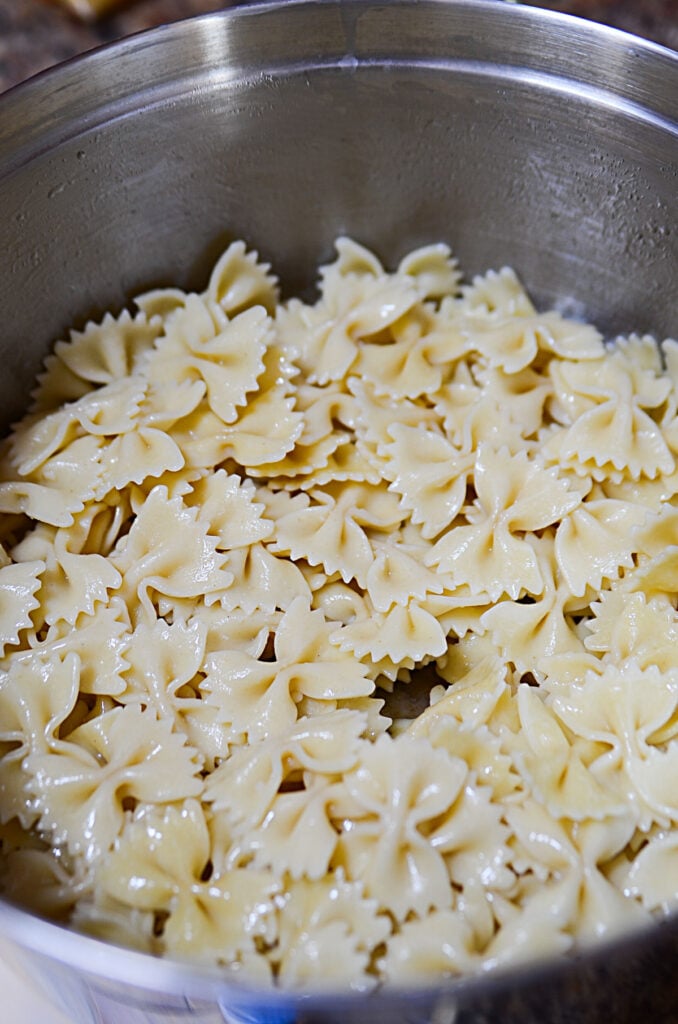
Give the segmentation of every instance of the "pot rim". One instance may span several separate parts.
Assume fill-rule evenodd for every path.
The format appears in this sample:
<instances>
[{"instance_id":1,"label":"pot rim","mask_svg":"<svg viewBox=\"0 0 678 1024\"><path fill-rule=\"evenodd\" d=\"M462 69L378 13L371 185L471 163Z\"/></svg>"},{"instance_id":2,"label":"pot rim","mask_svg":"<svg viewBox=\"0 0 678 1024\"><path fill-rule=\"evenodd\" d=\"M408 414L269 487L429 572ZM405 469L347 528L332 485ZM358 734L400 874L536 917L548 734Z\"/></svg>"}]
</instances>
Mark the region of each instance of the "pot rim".
<instances>
[{"instance_id":1,"label":"pot rim","mask_svg":"<svg viewBox=\"0 0 678 1024\"><path fill-rule=\"evenodd\" d=\"M143 106L177 97L196 87L197 67L188 68L181 93L177 88L176 64L168 59L169 76L149 90L147 80L131 77L134 87L111 100L111 68L120 84L135 62L142 67L153 49L161 46L176 60L194 43L208 57L213 50L209 37L219 33L227 50L229 26L265 18L286 17L305 10L338 11L345 37L345 49L321 60L306 54L302 62L229 67L228 80L243 80L271 72L292 74L301 70L346 66L347 59L370 67L399 62L391 53L369 58L356 47L356 29L363 16L377 9L448 9L462 28L469 17L480 17L486 35L472 40L473 46L487 46L492 35L502 40L507 32L528 36L538 26L540 33L576 38L579 48L568 61L565 44L560 51L533 52L531 63L469 58L463 39L454 41L461 53L451 55L447 49L441 61L416 57L404 49L400 61L411 65L448 67L476 74L491 70L495 76L502 67L504 77L562 89L566 94L595 97L598 102L656 124L678 137L678 51L608 25L548 9L495 0L259 0L153 27L104 44L41 71L0 94L0 180L30 160L75 137L134 111L143 96ZM526 41L525 56L531 49Z\"/></svg>"},{"instance_id":2,"label":"pot rim","mask_svg":"<svg viewBox=\"0 0 678 1024\"><path fill-rule=\"evenodd\" d=\"M156 993L205 1001L215 1000L223 1006L236 1007L245 1010L264 1007L281 1011L310 1011L324 1008L331 1002L334 1010L344 1005L346 1010L366 1000L383 1008L407 1001L416 1004L456 1005L480 995L484 997L536 984L553 983L583 967L592 969L646 947L649 956L652 946L664 941L678 943L678 913L596 942L564 955L545 955L472 974L406 985L391 982L371 990L319 986L296 990L265 987L217 965L197 964L158 956L114 944L41 917L0 898L0 919L4 937L29 952L71 968L100 984L122 984L141 993Z\"/></svg>"}]
</instances>

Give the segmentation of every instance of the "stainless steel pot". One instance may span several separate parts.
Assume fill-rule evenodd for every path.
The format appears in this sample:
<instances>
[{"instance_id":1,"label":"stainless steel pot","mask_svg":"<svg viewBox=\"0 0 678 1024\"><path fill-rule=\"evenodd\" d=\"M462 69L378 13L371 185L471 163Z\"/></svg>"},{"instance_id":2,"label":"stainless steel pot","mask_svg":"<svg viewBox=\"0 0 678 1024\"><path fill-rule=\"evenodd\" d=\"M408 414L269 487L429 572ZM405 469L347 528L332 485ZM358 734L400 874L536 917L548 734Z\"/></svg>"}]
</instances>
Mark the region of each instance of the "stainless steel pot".
<instances>
[{"instance_id":1,"label":"stainless steel pot","mask_svg":"<svg viewBox=\"0 0 678 1024\"><path fill-rule=\"evenodd\" d=\"M314 269L339 233L348 232L392 262L420 242L448 239L469 274L508 262L520 272L537 301L590 317L609 334L632 327L662 335L676 330L678 304L678 55L613 30L535 9L476 0L293 2L232 9L132 38L40 76L0 99L0 307L3 311L1 395L5 422L19 414L47 345L70 324L123 304L131 292L162 282L202 287L208 266L228 238L244 237L279 270L289 291L310 286ZM102 1024L181 1021L350 1022L582 1022L678 1019L678 924L673 921L578 958L418 991L393 991L368 998L333 995L294 997L233 986L218 975L114 948L62 929L0 904L0 925L28 967L77 1022Z\"/></svg>"}]
</instances>

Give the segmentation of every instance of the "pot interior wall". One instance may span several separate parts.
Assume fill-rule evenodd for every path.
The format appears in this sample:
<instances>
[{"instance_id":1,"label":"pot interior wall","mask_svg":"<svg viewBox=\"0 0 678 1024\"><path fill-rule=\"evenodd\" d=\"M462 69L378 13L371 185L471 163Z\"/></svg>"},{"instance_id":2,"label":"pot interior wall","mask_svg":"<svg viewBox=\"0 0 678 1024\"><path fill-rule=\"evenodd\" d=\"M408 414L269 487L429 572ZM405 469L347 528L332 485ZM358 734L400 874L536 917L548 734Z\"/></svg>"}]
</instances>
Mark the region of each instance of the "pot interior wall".
<instances>
[{"instance_id":1,"label":"pot interior wall","mask_svg":"<svg viewBox=\"0 0 678 1024\"><path fill-rule=\"evenodd\" d=\"M652 107L610 93L621 61L634 62L611 32L620 54L596 37L599 82L575 49L565 61L571 25L558 18L517 33L514 20L482 3L342 6L296 7L287 19L274 7L203 19L128 42L124 52L103 51L50 77L36 80L0 108L0 243L7 256L0 282L5 328L0 345L7 421L19 414L45 347L72 324L125 304L135 291L166 282L202 288L208 267L228 238L243 237L275 266L287 292L310 287L318 261L331 256L333 238L343 232L372 247L390 264L412 246L436 240L449 241L468 275L510 263L519 271L540 307L552 304L595 321L608 334L633 329L667 335L676 319L678 129ZM543 64L542 49L559 42L552 73ZM646 72L647 53L635 61Z\"/></svg>"}]
</instances>

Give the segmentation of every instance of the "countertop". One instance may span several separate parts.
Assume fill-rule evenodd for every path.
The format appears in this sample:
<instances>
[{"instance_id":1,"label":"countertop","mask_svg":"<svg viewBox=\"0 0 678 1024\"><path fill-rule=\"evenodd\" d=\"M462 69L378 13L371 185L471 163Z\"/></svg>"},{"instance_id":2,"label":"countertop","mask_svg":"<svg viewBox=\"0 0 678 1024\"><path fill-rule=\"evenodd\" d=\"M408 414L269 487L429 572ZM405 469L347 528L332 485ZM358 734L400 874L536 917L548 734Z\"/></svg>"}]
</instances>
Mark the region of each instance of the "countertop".
<instances>
[{"instance_id":1,"label":"countertop","mask_svg":"<svg viewBox=\"0 0 678 1024\"><path fill-rule=\"evenodd\" d=\"M93 47L159 24L229 6L224 0L141 0L94 24L86 25L72 17L53 0L0 0L0 92L45 68ZM597 20L640 35L678 50L678 0L572 0L566 3L535 0L534 6L565 12Z\"/></svg>"}]
</instances>

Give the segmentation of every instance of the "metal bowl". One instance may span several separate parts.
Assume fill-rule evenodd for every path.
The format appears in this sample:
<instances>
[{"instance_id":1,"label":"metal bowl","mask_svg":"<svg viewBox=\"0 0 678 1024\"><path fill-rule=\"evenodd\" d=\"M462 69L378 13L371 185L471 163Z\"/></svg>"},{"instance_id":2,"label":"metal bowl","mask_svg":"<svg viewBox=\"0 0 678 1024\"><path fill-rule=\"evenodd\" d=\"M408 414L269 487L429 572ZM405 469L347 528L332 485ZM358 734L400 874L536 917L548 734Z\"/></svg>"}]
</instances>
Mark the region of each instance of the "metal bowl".
<instances>
[{"instance_id":1,"label":"metal bowl","mask_svg":"<svg viewBox=\"0 0 678 1024\"><path fill-rule=\"evenodd\" d=\"M295 1L237 8L142 34L45 73L0 99L0 244L5 257L0 279L3 420L8 423L20 413L48 343L74 323L124 304L131 293L162 282L201 288L209 266L228 238L243 237L276 267L288 292L312 287L313 273L342 232L375 249L390 265L416 244L446 239L469 275L508 263L517 269L540 306L552 305L593 320L609 335L632 328L662 336L676 330L678 300L678 55L625 34L558 14L485 0ZM678 925L672 920L587 954L416 991L392 989L372 996L268 994L224 982L217 971L201 971L106 945L1 904L0 925L34 974L77 1022L107 1024L175 1021L358 1022L594 1022L678 1019L678 988L673 967L678 950Z\"/></svg>"}]
</instances>

